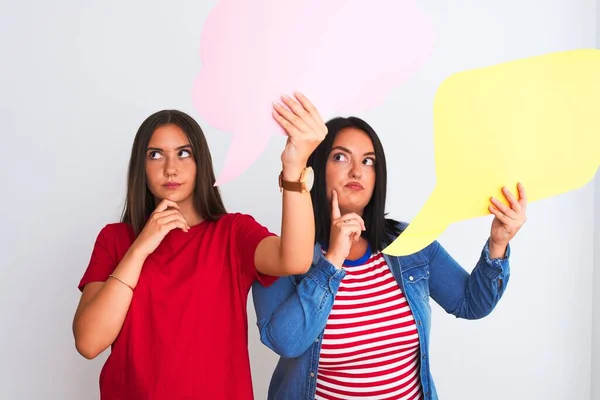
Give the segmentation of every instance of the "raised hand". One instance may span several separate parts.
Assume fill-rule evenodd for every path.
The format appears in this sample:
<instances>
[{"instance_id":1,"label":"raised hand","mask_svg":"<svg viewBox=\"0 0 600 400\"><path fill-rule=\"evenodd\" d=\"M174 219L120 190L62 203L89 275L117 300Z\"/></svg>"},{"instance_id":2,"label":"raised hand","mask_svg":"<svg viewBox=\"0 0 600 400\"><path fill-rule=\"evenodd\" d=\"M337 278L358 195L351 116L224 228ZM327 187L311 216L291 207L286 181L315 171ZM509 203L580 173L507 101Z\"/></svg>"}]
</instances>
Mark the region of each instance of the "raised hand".
<instances>
[{"instance_id":1,"label":"raised hand","mask_svg":"<svg viewBox=\"0 0 600 400\"><path fill-rule=\"evenodd\" d=\"M526 191L520 182L518 185L518 200L505 186L502 191L510 206L509 208L497 199L493 198L491 200L492 205L489 206L490 212L495 215L491 228L490 243L490 252L500 256L503 254L508 244L524 224L527 219L526 215L527 203ZM501 258L496 257L492 254L492 258Z\"/></svg>"},{"instance_id":2,"label":"raised hand","mask_svg":"<svg viewBox=\"0 0 600 400\"><path fill-rule=\"evenodd\" d=\"M312 104L304 95L297 92L295 94L295 100L287 96L282 96L282 100L287 107L279 103L274 103L273 117L285 131L288 137L284 151L282 152L281 159L283 165L284 173L288 170L298 172L298 176L291 177L291 179L298 179L300 172L306 165L308 158L325 137L327 133L327 128L316 108Z\"/></svg>"},{"instance_id":3,"label":"raised hand","mask_svg":"<svg viewBox=\"0 0 600 400\"><path fill-rule=\"evenodd\" d=\"M344 261L348 256L353 243L357 242L360 238L362 233L365 229L364 221L358 214L352 213L341 215L337 193L334 189L332 193L331 210L331 226L329 242L329 247L327 251L326 258L336 267L341 268Z\"/></svg>"}]
</instances>

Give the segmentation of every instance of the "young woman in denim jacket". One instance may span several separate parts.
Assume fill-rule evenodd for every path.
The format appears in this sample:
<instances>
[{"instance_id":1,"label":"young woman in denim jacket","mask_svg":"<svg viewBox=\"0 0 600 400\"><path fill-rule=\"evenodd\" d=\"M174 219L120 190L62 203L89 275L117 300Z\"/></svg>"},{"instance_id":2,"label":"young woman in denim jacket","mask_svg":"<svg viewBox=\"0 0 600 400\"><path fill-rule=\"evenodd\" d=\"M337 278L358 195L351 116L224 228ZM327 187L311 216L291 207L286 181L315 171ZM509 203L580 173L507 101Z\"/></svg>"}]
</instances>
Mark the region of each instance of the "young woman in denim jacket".
<instances>
[{"instance_id":1,"label":"young woman in denim jacket","mask_svg":"<svg viewBox=\"0 0 600 400\"><path fill-rule=\"evenodd\" d=\"M518 200L505 187L503 192L511 207L491 198L489 209L494 215L490 237L486 240L477 264L470 275L455 261L437 241L411 256L394 257L380 254L381 250L406 228L405 224L385 218L386 164L383 148L374 130L364 121L353 117L333 119L327 123L328 135L312 154L308 163L315 171L315 182L311 193L316 223L316 242L312 266L306 274L282 278L268 288L253 284L253 295L262 342L281 356L271 380L268 399L299 400L361 398L392 399L438 399L431 375L428 354L430 330L429 296L448 312L460 318L477 319L489 314L502 296L509 279L509 242L525 222L527 202L524 189L520 184Z\"/></svg>"}]
</instances>

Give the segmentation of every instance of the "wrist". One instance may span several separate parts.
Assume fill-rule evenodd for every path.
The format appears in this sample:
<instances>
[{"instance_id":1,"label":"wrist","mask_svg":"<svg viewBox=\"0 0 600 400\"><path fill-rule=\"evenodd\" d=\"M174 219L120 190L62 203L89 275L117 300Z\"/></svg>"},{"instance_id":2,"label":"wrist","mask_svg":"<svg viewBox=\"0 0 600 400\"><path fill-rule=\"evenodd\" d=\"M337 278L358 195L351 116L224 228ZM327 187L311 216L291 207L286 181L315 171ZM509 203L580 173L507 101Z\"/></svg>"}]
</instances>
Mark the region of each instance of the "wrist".
<instances>
[{"instance_id":1,"label":"wrist","mask_svg":"<svg viewBox=\"0 0 600 400\"><path fill-rule=\"evenodd\" d=\"M332 265L338 269L341 269L345 260L345 257L341 257L338 255L332 252L326 252L325 257Z\"/></svg>"},{"instance_id":2,"label":"wrist","mask_svg":"<svg viewBox=\"0 0 600 400\"><path fill-rule=\"evenodd\" d=\"M303 171L306 167L306 163L303 164L296 163L292 164L282 164L282 175L284 180L294 182L299 180Z\"/></svg>"},{"instance_id":3,"label":"wrist","mask_svg":"<svg viewBox=\"0 0 600 400\"><path fill-rule=\"evenodd\" d=\"M506 251L508 244L507 242L506 244L500 243L496 243L492 240L490 238L489 242L489 246L490 258L493 259L501 259L505 258Z\"/></svg>"},{"instance_id":4,"label":"wrist","mask_svg":"<svg viewBox=\"0 0 600 400\"><path fill-rule=\"evenodd\" d=\"M143 263L149 255L150 253L146 251L143 250L143 248L134 242L128 251L129 254L132 259Z\"/></svg>"}]
</instances>

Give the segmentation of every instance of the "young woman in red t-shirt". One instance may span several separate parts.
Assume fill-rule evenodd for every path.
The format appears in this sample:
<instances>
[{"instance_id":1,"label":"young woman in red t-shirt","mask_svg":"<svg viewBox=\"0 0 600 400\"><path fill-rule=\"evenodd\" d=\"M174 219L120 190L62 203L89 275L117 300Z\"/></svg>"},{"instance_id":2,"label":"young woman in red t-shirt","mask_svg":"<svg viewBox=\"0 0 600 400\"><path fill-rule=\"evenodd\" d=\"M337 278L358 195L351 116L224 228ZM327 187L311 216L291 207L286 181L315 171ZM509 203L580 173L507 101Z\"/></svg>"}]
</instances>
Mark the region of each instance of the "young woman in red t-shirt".
<instances>
[{"instance_id":1,"label":"young woman in red t-shirt","mask_svg":"<svg viewBox=\"0 0 600 400\"><path fill-rule=\"evenodd\" d=\"M283 104L274 104L273 116L289 135L281 157L283 168L280 178L283 194L281 237L275 236L248 215L227 213L216 186L210 153L201 128L191 117L179 111L167 110L154 113L142 123L134 140L129 167L126 203L121 222L105 226L98 235L88 267L79 285L82 295L73 322L76 349L86 358L93 359L110 346L111 353L100 374L101 399L237 399L251 399L253 395L248 352L246 303L249 290L255 279L268 286L278 276L307 272L311 264L315 231L310 191L312 170L306 168L307 159L328 131L317 111L303 95L297 94L295 99L282 97Z\"/></svg>"}]
</instances>

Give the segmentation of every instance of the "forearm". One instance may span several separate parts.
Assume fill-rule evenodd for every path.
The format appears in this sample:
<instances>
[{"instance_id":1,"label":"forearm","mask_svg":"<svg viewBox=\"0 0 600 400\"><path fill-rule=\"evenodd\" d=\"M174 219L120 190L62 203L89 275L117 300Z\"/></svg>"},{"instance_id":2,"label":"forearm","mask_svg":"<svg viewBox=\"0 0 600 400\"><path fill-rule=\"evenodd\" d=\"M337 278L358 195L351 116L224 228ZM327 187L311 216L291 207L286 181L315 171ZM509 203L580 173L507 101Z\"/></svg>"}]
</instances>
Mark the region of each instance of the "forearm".
<instances>
[{"instance_id":1,"label":"forearm","mask_svg":"<svg viewBox=\"0 0 600 400\"><path fill-rule=\"evenodd\" d=\"M483 248L479 261L470 275L465 294L465 306L462 312L467 318L480 318L486 316L494 309L504 292L510 276L510 264L508 255L509 250L507 245L502 249L497 248L494 252L491 245Z\"/></svg>"},{"instance_id":2,"label":"forearm","mask_svg":"<svg viewBox=\"0 0 600 400\"><path fill-rule=\"evenodd\" d=\"M282 266L288 271L295 274L305 273L310 266L314 247L315 227L312 203L309 192L302 193L286 190L282 192L282 217L281 240L279 254ZM284 179L292 181L296 181L300 176L303 168L293 167L288 168L284 167L283 171Z\"/></svg>"},{"instance_id":3,"label":"forearm","mask_svg":"<svg viewBox=\"0 0 600 400\"><path fill-rule=\"evenodd\" d=\"M111 345L118 335L123 324L133 297L133 291L123 283L116 279L110 277L88 301L83 304L77 312L74 319L73 328L77 350L85 357L89 359L94 358ZM114 271L113 274L134 288L137 284L146 256L136 253L135 249L131 249L125 255Z\"/></svg>"},{"instance_id":4,"label":"forearm","mask_svg":"<svg viewBox=\"0 0 600 400\"><path fill-rule=\"evenodd\" d=\"M464 269L436 242L434 246L435 255L431 261L431 272L429 285L432 298L448 312L459 318L474 319L485 317L493 310L504 293L510 274L510 266L509 262L510 248L505 249L506 254L502 254L500 258L493 257L488 243L484 246L477 264L470 274Z\"/></svg>"}]
</instances>

